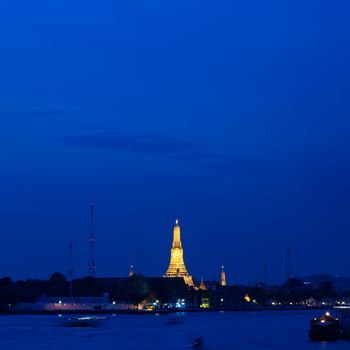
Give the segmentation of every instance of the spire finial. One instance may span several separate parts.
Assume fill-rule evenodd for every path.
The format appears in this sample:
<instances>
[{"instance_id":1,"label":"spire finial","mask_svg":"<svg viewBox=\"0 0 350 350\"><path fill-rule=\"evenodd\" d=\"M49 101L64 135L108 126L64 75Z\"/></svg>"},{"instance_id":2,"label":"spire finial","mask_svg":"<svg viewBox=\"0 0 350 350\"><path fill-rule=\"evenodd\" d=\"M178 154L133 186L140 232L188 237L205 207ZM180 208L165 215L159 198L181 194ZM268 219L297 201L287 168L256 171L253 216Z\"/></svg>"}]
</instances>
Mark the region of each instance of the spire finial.
<instances>
[{"instance_id":1,"label":"spire finial","mask_svg":"<svg viewBox=\"0 0 350 350\"><path fill-rule=\"evenodd\" d=\"M179 221L177 217L175 223L177 226L179 223Z\"/></svg>"}]
</instances>

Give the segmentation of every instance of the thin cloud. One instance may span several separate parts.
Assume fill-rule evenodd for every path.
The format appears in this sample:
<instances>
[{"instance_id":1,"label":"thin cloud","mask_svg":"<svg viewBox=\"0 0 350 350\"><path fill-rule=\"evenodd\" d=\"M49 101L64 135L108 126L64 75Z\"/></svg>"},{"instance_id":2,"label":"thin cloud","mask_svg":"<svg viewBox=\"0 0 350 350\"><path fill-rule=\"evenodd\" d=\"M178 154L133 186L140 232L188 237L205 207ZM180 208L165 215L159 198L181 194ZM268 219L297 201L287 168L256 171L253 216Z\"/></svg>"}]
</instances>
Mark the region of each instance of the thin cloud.
<instances>
[{"instance_id":1,"label":"thin cloud","mask_svg":"<svg viewBox=\"0 0 350 350\"><path fill-rule=\"evenodd\" d=\"M130 132L111 130L113 131L102 131L85 134L58 138L59 142L72 146L80 147L101 149L133 153L168 156L177 154L178 153L191 151L198 148L199 144L185 141L172 137L160 135L135 132Z\"/></svg>"},{"instance_id":2,"label":"thin cloud","mask_svg":"<svg viewBox=\"0 0 350 350\"><path fill-rule=\"evenodd\" d=\"M255 172L260 170L267 167L265 166L267 165L251 160L240 160L228 159L225 161L220 161L208 162L207 164L209 168L219 171L223 173L231 174L234 173Z\"/></svg>"},{"instance_id":3,"label":"thin cloud","mask_svg":"<svg viewBox=\"0 0 350 350\"><path fill-rule=\"evenodd\" d=\"M62 137L55 139L60 143L68 146L106 150L129 153L166 157L180 162L187 163L199 164L209 171L214 171L228 175L244 173L256 173L268 168L276 166L273 162L258 158L244 157L234 157L234 155L208 151L204 149L204 145L198 143L185 141L174 137L147 133L139 131L113 130L101 130L72 136Z\"/></svg>"},{"instance_id":4,"label":"thin cloud","mask_svg":"<svg viewBox=\"0 0 350 350\"><path fill-rule=\"evenodd\" d=\"M229 176L243 174L258 174L272 168L281 166L278 162L270 160L266 158L254 157L243 157L206 150L204 145L198 143L185 141L175 137L145 133L140 131L112 130L103 130L65 137L57 138L59 142L69 146L99 149L136 154L143 154L169 158L182 163L187 163L196 164L206 169Z\"/></svg>"},{"instance_id":5,"label":"thin cloud","mask_svg":"<svg viewBox=\"0 0 350 350\"><path fill-rule=\"evenodd\" d=\"M228 155L220 153L216 153L212 152L199 150L200 151L192 151L184 153L178 154L173 155L172 158L179 161L186 162L209 162L222 160L223 161L227 160L228 156Z\"/></svg>"},{"instance_id":6,"label":"thin cloud","mask_svg":"<svg viewBox=\"0 0 350 350\"><path fill-rule=\"evenodd\" d=\"M35 110L10 110L0 111L0 116L9 117L33 117L50 116L63 115L63 114L79 112L81 111L76 110L71 110L51 109L44 109L42 110L39 109Z\"/></svg>"}]
</instances>

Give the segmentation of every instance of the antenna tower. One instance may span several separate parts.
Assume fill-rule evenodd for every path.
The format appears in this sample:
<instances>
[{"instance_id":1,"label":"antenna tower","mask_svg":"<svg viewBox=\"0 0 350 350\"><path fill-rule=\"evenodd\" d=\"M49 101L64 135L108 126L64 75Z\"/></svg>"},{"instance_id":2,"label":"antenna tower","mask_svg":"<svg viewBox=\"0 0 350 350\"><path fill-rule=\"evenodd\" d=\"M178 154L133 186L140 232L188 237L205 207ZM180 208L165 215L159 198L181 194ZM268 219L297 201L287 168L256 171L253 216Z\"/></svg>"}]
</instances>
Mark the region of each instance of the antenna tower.
<instances>
[{"instance_id":1,"label":"antenna tower","mask_svg":"<svg viewBox=\"0 0 350 350\"><path fill-rule=\"evenodd\" d=\"M287 280L293 277L292 269L292 265L291 258L292 260L291 252L291 248L289 244L287 247L287 255L286 272L286 280Z\"/></svg>"},{"instance_id":2,"label":"antenna tower","mask_svg":"<svg viewBox=\"0 0 350 350\"><path fill-rule=\"evenodd\" d=\"M73 273L73 248L72 243L70 243L69 248L69 297L72 298L72 291Z\"/></svg>"},{"instance_id":3,"label":"antenna tower","mask_svg":"<svg viewBox=\"0 0 350 350\"><path fill-rule=\"evenodd\" d=\"M95 240L94 225L94 205L92 202L90 205L90 230L88 244L89 242L89 250L88 265L87 270L88 268L88 275L92 277L95 277L96 266L95 255L95 244L96 238Z\"/></svg>"}]
</instances>

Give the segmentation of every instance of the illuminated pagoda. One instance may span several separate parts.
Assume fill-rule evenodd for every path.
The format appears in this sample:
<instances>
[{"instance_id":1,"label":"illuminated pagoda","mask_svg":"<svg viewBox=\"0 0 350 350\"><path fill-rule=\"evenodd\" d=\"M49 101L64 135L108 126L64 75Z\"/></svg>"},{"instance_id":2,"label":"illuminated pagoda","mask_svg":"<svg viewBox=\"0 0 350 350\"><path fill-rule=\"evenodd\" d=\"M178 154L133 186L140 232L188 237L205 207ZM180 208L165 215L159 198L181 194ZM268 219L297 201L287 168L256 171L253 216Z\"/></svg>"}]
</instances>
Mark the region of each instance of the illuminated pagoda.
<instances>
[{"instance_id":1,"label":"illuminated pagoda","mask_svg":"<svg viewBox=\"0 0 350 350\"><path fill-rule=\"evenodd\" d=\"M130 267L129 273L129 277L131 277L135 275L134 268L132 264Z\"/></svg>"},{"instance_id":2,"label":"illuminated pagoda","mask_svg":"<svg viewBox=\"0 0 350 350\"><path fill-rule=\"evenodd\" d=\"M168 277L172 278L177 277L183 277L186 284L192 287L194 286L192 276L188 273L184 263L183 254L183 250L181 241L180 236L180 228L179 223L177 218L174 228L173 235L173 241L171 251L171 257L169 266L167 271L163 277Z\"/></svg>"},{"instance_id":3,"label":"illuminated pagoda","mask_svg":"<svg viewBox=\"0 0 350 350\"><path fill-rule=\"evenodd\" d=\"M196 289L199 290L197 289L202 290L207 290L207 288L204 282L204 280L202 276L201 281L199 287Z\"/></svg>"},{"instance_id":4,"label":"illuminated pagoda","mask_svg":"<svg viewBox=\"0 0 350 350\"><path fill-rule=\"evenodd\" d=\"M222 264L221 270L221 274L220 283L222 287L226 287L227 283L226 285L226 276L224 268L224 267Z\"/></svg>"}]
</instances>

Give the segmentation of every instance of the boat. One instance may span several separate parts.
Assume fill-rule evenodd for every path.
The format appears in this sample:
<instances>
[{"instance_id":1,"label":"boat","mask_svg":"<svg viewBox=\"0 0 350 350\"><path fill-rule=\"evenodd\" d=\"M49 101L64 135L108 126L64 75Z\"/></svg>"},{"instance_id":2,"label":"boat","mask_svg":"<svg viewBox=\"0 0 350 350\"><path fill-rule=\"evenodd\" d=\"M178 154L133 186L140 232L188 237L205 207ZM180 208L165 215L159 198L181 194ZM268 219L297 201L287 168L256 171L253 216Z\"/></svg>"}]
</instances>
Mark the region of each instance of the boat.
<instances>
[{"instance_id":1,"label":"boat","mask_svg":"<svg viewBox=\"0 0 350 350\"><path fill-rule=\"evenodd\" d=\"M68 317L63 320L63 326L68 327L97 327L101 325L104 319L105 321L106 317L96 316L82 316L80 317Z\"/></svg>"},{"instance_id":2,"label":"boat","mask_svg":"<svg viewBox=\"0 0 350 350\"><path fill-rule=\"evenodd\" d=\"M191 341L190 348L197 349L202 348L203 344L203 339L200 337L195 338L192 342Z\"/></svg>"},{"instance_id":3,"label":"boat","mask_svg":"<svg viewBox=\"0 0 350 350\"><path fill-rule=\"evenodd\" d=\"M339 314L340 323L341 335L342 338L345 339L349 340L350 338L350 306L342 306L340 307L335 307L335 308Z\"/></svg>"},{"instance_id":4,"label":"boat","mask_svg":"<svg viewBox=\"0 0 350 350\"><path fill-rule=\"evenodd\" d=\"M328 311L320 317L312 319L310 322L309 336L311 340L325 341L336 340L341 338L342 334L340 325L339 318L332 316Z\"/></svg>"}]
</instances>

